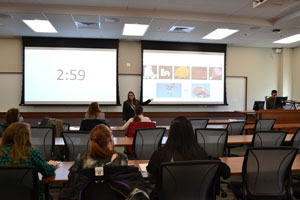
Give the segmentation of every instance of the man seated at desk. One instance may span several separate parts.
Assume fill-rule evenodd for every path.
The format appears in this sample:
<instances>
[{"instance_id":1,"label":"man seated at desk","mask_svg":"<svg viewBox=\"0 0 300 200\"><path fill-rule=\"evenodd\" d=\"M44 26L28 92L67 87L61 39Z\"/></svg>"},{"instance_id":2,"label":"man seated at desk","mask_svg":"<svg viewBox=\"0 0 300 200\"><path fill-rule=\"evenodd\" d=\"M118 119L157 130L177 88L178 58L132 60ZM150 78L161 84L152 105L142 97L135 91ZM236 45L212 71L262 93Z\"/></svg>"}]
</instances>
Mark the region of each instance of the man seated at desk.
<instances>
[{"instance_id":1,"label":"man seated at desk","mask_svg":"<svg viewBox=\"0 0 300 200\"><path fill-rule=\"evenodd\" d=\"M266 101L266 109L282 109L284 108L280 107L277 105L276 104L277 90L272 90L271 94L271 98L270 96Z\"/></svg>"}]
</instances>

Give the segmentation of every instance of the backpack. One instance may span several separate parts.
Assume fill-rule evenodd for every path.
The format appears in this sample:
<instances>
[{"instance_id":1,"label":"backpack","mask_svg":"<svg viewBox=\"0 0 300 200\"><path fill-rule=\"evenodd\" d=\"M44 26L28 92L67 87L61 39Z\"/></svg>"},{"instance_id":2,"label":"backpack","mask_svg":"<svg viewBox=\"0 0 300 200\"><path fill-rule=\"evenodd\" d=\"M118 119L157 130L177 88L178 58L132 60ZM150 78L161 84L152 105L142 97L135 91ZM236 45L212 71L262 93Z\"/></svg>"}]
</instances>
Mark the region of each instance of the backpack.
<instances>
[{"instance_id":1,"label":"backpack","mask_svg":"<svg viewBox=\"0 0 300 200\"><path fill-rule=\"evenodd\" d=\"M149 200L149 198L144 180L141 174L135 166L107 166L87 169L84 169L78 172L72 170L69 175L69 180L65 187L61 191L59 199L62 200L70 199L71 200L78 200L82 199L82 197L90 199L93 195L90 191L90 187L102 187L101 184L104 184L105 187L109 187L111 193L116 192L117 199L132 200ZM104 199L105 194L94 189L93 192L98 193L94 195L101 195L102 199Z\"/></svg>"}]
</instances>

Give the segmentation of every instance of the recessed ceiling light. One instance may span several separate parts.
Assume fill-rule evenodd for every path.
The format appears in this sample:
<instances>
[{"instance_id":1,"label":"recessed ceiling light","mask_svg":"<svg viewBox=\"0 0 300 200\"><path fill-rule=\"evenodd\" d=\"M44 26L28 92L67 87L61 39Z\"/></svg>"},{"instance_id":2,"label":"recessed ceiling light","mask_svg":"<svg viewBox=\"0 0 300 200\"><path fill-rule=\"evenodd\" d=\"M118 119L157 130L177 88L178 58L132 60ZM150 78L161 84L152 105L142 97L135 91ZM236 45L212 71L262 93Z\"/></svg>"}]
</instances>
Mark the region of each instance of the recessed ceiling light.
<instances>
[{"instance_id":1,"label":"recessed ceiling light","mask_svg":"<svg viewBox=\"0 0 300 200\"><path fill-rule=\"evenodd\" d=\"M36 32L49 33L57 33L57 31L56 30L48 20L22 20L24 23L34 31Z\"/></svg>"},{"instance_id":2,"label":"recessed ceiling light","mask_svg":"<svg viewBox=\"0 0 300 200\"><path fill-rule=\"evenodd\" d=\"M274 43L284 44L288 44L300 41L300 34L298 34L284 38L281 39L273 42Z\"/></svg>"},{"instance_id":3,"label":"recessed ceiling light","mask_svg":"<svg viewBox=\"0 0 300 200\"><path fill-rule=\"evenodd\" d=\"M143 36L147 30L149 26L150 25L140 24L125 24L124 26L122 35L133 36Z\"/></svg>"},{"instance_id":4,"label":"recessed ceiling light","mask_svg":"<svg viewBox=\"0 0 300 200\"><path fill-rule=\"evenodd\" d=\"M202 38L203 39L218 40L224 39L225 38L239 31L240 30L226 29L217 29L215 30Z\"/></svg>"}]
</instances>

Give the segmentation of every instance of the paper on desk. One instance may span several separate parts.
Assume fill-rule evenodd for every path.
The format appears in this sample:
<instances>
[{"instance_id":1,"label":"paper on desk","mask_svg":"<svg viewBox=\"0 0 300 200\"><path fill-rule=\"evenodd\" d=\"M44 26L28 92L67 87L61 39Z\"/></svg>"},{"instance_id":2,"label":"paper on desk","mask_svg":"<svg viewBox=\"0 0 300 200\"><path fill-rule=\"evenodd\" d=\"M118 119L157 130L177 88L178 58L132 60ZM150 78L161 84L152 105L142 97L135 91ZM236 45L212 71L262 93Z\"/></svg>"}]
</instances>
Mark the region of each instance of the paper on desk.
<instances>
[{"instance_id":1,"label":"paper on desk","mask_svg":"<svg viewBox=\"0 0 300 200\"><path fill-rule=\"evenodd\" d=\"M139 164L139 166L142 172L143 171L147 171L146 168L148 164L146 163L142 164Z\"/></svg>"}]
</instances>

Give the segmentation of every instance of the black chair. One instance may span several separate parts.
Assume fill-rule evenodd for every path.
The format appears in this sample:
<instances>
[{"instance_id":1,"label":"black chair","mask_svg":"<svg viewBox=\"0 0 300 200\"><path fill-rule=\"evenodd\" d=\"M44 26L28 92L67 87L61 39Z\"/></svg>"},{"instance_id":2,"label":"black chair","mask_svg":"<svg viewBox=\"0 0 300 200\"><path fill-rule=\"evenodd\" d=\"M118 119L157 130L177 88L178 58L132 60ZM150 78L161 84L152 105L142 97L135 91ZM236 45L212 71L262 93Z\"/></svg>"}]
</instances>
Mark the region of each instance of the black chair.
<instances>
[{"instance_id":1,"label":"black chair","mask_svg":"<svg viewBox=\"0 0 300 200\"><path fill-rule=\"evenodd\" d=\"M154 151L160 147L161 147L162 139L164 135L166 129L164 128L145 128L141 129L137 129L133 141L133 149L134 155L137 160L149 160Z\"/></svg>"},{"instance_id":2,"label":"black chair","mask_svg":"<svg viewBox=\"0 0 300 200\"><path fill-rule=\"evenodd\" d=\"M254 133L252 141L252 147L277 147L281 146L285 139L287 132L283 131L259 131Z\"/></svg>"},{"instance_id":3,"label":"black chair","mask_svg":"<svg viewBox=\"0 0 300 200\"><path fill-rule=\"evenodd\" d=\"M110 125L108 124L107 120L93 119L85 119L81 121L80 130L81 131L91 131L96 125L100 124L104 124L108 126Z\"/></svg>"},{"instance_id":4,"label":"black chair","mask_svg":"<svg viewBox=\"0 0 300 200\"><path fill-rule=\"evenodd\" d=\"M225 150L227 142L228 134L228 130L224 129L211 129L207 128L205 129L196 129L196 136L197 140L200 145L206 152L209 156L217 158L219 157L223 157L225 154Z\"/></svg>"},{"instance_id":5,"label":"black chair","mask_svg":"<svg viewBox=\"0 0 300 200\"><path fill-rule=\"evenodd\" d=\"M50 127L31 127L31 141L32 145L38 149L41 153L43 157L47 160L48 160L52 159L53 155L55 140L54 133L54 129Z\"/></svg>"},{"instance_id":6,"label":"black chair","mask_svg":"<svg viewBox=\"0 0 300 200\"><path fill-rule=\"evenodd\" d=\"M296 132L296 134L295 132L291 140L291 145L296 148L298 148L298 153L300 153L300 127Z\"/></svg>"},{"instance_id":7,"label":"black chair","mask_svg":"<svg viewBox=\"0 0 300 200\"><path fill-rule=\"evenodd\" d=\"M21 166L0 166L0 189L1 199L6 200L10 199L15 200L19 199L26 200L37 200L39 199L38 180L38 175L34 168L35 167Z\"/></svg>"},{"instance_id":8,"label":"black chair","mask_svg":"<svg viewBox=\"0 0 300 200\"><path fill-rule=\"evenodd\" d=\"M240 121L238 122L232 122L228 123L227 128L226 128L228 131L228 135L243 135L244 128L245 124L245 121ZM242 146L244 145L238 145L240 144L234 145L236 144L230 144L232 145L227 145L227 155L230 156L231 156L230 149L235 148L237 148Z\"/></svg>"},{"instance_id":9,"label":"black chair","mask_svg":"<svg viewBox=\"0 0 300 200\"><path fill-rule=\"evenodd\" d=\"M291 177L291 167L297 153L297 148L281 147L269 147L265 148L247 148L243 164L242 174L243 180L243 197L246 199L291 199L290 189Z\"/></svg>"},{"instance_id":10,"label":"black chair","mask_svg":"<svg viewBox=\"0 0 300 200\"><path fill-rule=\"evenodd\" d=\"M0 124L0 137L2 137L2 133L3 133L5 129L5 125Z\"/></svg>"},{"instance_id":11,"label":"black chair","mask_svg":"<svg viewBox=\"0 0 300 200\"><path fill-rule=\"evenodd\" d=\"M206 128L208 123L209 119L190 119L190 121L194 130L194 133L196 129L202 128Z\"/></svg>"},{"instance_id":12,"label":"black chair","mask_svg":"<svg viewBox=\"0 0 300 200\"><path fill-rule=\"evenodd\" d=\"M115 200L120 200L131 199L127 198L134 189L137 188L139 189L141 200L148 199L148 194L141 191L146 191L146 186L143 178L141 174L135 166L110 166L106 165L108 166L86 169L80 171L80 174L86 177L88 177L89 181L88 185L82 190L81 197L82 200L96 200L100 199Z\"/></svg>"},{"instance_id":13,"label":"black chair","mask_svg":"<svg viewBox=\"0 0 300 200\"><path fill-rule=\"evenodd\" d=\"M89 141L90 143L90 136L89 132L85 131L81 131L73 132L69 131L71 132L63 132L63 137L65 144L66 160L73 161L75 160L80 152L89 152L90 148Z\"/></svg>"},{"instance_id":14,"label":"black chair","mask_svg":"<svg viewBox=\"0 0 300 200\"><path fill-rule=\"evenodd\" d=\"M220 161L212 160L203 160L199 161L183 161L164 163L161 164L160 174L160 179L157 185L157 189L159 194L159 199L168 200L181 200L185 199L192 200L211 200L216 199L216 184L219 179Z\"/></svg>"},{"instance_id":15,"label":"black chair","mask_svg":"<svg viewBox=\"0 0 300 200\"><path fill-rule=\"evenodd\" d=\"M254 128L254 132L259 131L267 131L272 130L274 125L276 121L276 119L261 119L257 120Z\"/></svg>"}]
</instances>

